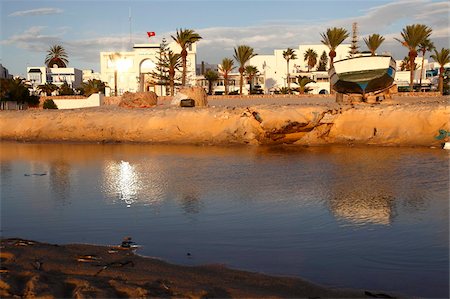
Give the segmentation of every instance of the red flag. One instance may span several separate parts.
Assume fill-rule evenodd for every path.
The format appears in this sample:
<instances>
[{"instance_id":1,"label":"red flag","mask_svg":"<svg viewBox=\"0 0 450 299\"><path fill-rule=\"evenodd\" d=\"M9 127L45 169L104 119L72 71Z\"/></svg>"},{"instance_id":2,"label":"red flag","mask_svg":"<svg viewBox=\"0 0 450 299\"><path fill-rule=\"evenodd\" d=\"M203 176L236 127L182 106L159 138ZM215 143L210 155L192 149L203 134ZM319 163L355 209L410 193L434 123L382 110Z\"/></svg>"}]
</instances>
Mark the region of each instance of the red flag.
<instances>
[{"instance_id":1,"label":"red flag","mask_svg":"<svg viewBox=\"0 0 450 299\"><path fill-rule=\"evenodd\" d=\"M147 34L149 38L153 36L155 36L155 32L147 32Z\"/></svg>"}]
</instances>

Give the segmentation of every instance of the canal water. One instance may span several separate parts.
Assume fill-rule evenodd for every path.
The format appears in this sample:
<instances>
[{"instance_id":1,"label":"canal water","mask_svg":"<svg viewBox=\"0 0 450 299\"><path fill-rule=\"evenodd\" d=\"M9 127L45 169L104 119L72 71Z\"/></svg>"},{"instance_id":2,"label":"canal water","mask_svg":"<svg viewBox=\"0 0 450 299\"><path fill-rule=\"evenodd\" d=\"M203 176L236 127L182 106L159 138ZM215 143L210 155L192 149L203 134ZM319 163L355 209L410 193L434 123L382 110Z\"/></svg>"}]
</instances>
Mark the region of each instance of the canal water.
<instances>
[{"instance_id":1,"label":"canal water","mask_svg":"<svg viewBox=\"0 0 450 299\"><path fill-rule=\"evenodd\" d=\"M410 296L449 297L449 153L441 149L364 147L238 147L164 146L134 144L30 144L1 142L0 146L1 168L1 237L18 237L53 243L119 244L124 236L131 236L141 247L137 252L143 255L159 257L170 262L187 265L223 264L229 267L276 275L299 276L326 286L398 292Z\"/></svg>"}]
</instances>

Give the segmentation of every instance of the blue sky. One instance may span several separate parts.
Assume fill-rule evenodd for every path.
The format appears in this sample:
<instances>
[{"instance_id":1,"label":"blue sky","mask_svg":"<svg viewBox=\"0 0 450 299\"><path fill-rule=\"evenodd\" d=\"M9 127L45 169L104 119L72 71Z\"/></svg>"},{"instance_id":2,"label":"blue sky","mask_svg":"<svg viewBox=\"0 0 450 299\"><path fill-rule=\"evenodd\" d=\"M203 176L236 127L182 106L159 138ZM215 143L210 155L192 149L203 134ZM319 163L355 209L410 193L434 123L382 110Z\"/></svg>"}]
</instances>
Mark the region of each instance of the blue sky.
<instances>
[{"instance_id":1,"label":"blue sky","mask_svg":"<svg viewBox=\"0 0 450 299\"><path fill-rule=\"evenodd\" d=\"M156 31L156 37L152 38L152 42L159 42L163 37L170 38L178 27L193 29L203 37L197 48L197 60L212 63L218 63L225 57L232 57L234 46L246 43L254 48L258 54L272 54L274 49L296 48L301 44L313 44L320 43L320 33L333 26L343 27L351 31L352 22L358 22L360 39L360 48L365 49L362 38L375 32L387 37L379 52L390 51L397 60L403 58L407 52L393 37L399 38L401 30L408 24L421 23L433 28L432 39L438 47L449 47L450 33L449 25L450 5L449 0L412 0L390 1L361 0L347 1L302 0L280 1L271 0L253 1L240 0L176 1L167 0L163 1L68 1L64 0L52 1L44 1L0 0L1 9L1 63L14 75L25 74L27 66L43 66L47 49L54 44L62 44L69 54L69 65L77 68L99 70L100 51L129 50L130 29L129 14L131 9L131 20L132 42L137 43L148 42L146 31Z\"/></svg>"}]
</instances>

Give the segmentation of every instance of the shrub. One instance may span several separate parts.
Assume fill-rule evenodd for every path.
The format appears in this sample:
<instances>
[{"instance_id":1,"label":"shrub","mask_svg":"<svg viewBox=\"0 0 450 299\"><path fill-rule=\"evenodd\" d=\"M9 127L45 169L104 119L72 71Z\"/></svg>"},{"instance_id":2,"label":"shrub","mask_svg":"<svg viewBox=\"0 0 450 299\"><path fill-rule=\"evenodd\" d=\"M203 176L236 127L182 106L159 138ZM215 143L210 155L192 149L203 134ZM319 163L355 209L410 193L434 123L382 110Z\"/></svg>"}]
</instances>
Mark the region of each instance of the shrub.
<instances>
[{"instance_id":1,"label":"shrub","mask_svg":"<svg viewBox=\"0 0 450 299\"><path fill-rule=\"evenodd\" d=\"M58 109L57 105L56 105L52 99L49 99L45 101L43 105L43 109Z\"/></svg>"}]
</instances>

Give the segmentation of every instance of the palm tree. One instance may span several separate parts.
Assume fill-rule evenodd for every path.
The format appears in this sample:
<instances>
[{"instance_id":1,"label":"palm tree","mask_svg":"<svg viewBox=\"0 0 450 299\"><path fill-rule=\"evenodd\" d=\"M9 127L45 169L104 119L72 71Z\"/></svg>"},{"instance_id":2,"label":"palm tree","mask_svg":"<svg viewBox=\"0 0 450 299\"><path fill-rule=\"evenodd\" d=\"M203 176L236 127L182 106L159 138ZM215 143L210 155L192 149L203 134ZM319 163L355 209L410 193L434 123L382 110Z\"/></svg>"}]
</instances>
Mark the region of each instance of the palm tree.
<instances>
[{"instance_id":1,"label":"palm tree","mask_svg":"<svg viewBox=\"0 0 450 299\"><path fill-rule=\"evenodd\" d=\"M306 51L304 54L304 61L308 62L307 63L308 68L308 72L316 65L317 61L318 55L313 49L310 48L306 50Z\"/></svg>"},{"instance_id":2,"label":"palm tree","mask_svg":"<svg viewBox=\"0 0 450 299\"><path fill-rule=\"evenodd\" d=\"M248 65L245 68L245 74L247 75L247 79L250 81L250 94L252 94L253 88L253 80L254 78L258 73L259 72L256 66Z\"/></svg>"},{"instance_id":3,"label":"palm tree","mask_svg":"<svg viewBox=\"0 0 450 299\"><path fill-rule=\"evenodd\" d=\"M56 64L59 67L66 67L68 64L68 56L64 48L60 45L54 45L50 47L50 48L47 52L47 57L46 55L45 63L49 68L54 67L52 66Z\"/></svg>"},{"instance_id":4,"label":"palm tree","mask_svg":"<svg viewBox=\"0 0 450 299\"><path fill-rule=\"evenodd\" d=\"M306 85L313 82L317 82L311 79L307 76L301 76L301 75L297 77L299 86L299 88L298 90L300 94L304 94L306 91L306 93L311 90L310 88L306 87Z\"/></svg>"},{"instance_id":5,"label":"palm tree","mask_svg":"<svg viewBox=\"0 0 450 299\"><path fill-rule=\"evenodd\" d=\"M90 79L86 82L83 82L80 89L85 96L89 96L92 94L101 92L104 93L105 91L106 83L101 81L102 80L94 79Z\"/></svg>"},{"instance_id":6,"label":"palm tree","mask_svg":"<svg viewBox=\"0 0 450 299\"><path fill-rule=\"evenodd\" d=\"M176 35L177 36L171 36L174 41L178 43L182 50L181 52L182 64L182 86L186 86L187 59L188 52L187 50L190 46L201 39L202 39L202 37L192 29L182 29L178 30L177 28Z\"/></svg>"},{"instance_id":7,"label":"palm tree","mask_svg":"<svg viewBox=\"0 0 450 299\"><path fill-rule=\"evenodd\" d=\"M410 65L410 60L409 56L405 56L401 62L400 65L400 70L403 71L410 71L411 63ZM414 70L415 70L419 67L418 66L415 62L413 65Z\"/></svg>"},{"instance_id":8,"label":"palm tree","mask_svg":"<svg viewBox=\"0 0 450 299\"><path fill-rule=\"evenodd\" d=\"M176 54L171 51L169 51L167 55L168 70L169 78L170 89L170 93L173 97L174 94L175 76L176 71L179 70L180 66L182 65L181 58L181 54Z\"/></svg>"},{"instance_id":9,"label":"palm tree","mask_svg":"<svg viewBox=\"0 0 450 299\"><path fill-rule=\"evenodd\" d=\"M252 47L245 45L238 45L240 46L234 48L234 58L240 65L239 69L240 77L240 95L242 95L243 81L243 76L245 69L245 64L253 57L258 55L254 53L254 49Z\"/></svg>"},{"instance_id":10,"label":"palm tree","mask_svg":"<svg viewBox=\"0 0 450 299\"><path fill-rule=\"evenodd\" d=\"M382 35L376 34L372 34L367 38L363 38L364 41L367 47L373 56L377 55L376 54L376 50L378 49L385 39Z\"/></svg>"},{"instance_id":11,"label":"palm tree","mask_svg":"<svg viewBox=\"0 0 450 299\"><path fill-rule=\"evenodd\" d=\"M44 92L47 96L51 96L51 93L54 91L58 90L58 87L55 85L51 83L48 82L42 85L39 85L37 88L42 92Z\"/></svg>"},{"instance_id":12,"label":"palm tree","mask_svg":"<svg viewBox=\"0 0 450 299\"><path fill-rule=\"evenodd\" d=\"M424 61L425 55L427 51L431 51L430 52L435 49L434 43L432 42L428 39L427 39L420 43L418 49L422 54L421 75L419 84L421 88L422 86L422 80L424 68Z\"/></svg>"},{"instance_id":13,"label":"palm tree","mask_svg":"<svg viewBox=\"0 0 450 299\"><path fill-rule=\"evenodd\" d=\"M208 94L211 95L212 93L212 86L215 81L219 78L219 76L217 72L213 70L209 70L205 72L204 76L205 78L208 82Z\"/></svg>"},{"instance_id":14,"label":"palm tree","mask_svg":"<svg viewBox=\"0 0 450 299\"><path fill-rule=\"evenodd\" d=\"M321 42L329 48L330 66L331 68L333 65L334 57L336 57L336 49L349 35L349 34L346 29L342 28L333 27L332 29L328 28L326 33L321 33L322 38Z\"/></svg>"},{"instance_id":15,"label":"palm tree","mask_svg":"<svg viewBox=\"0 0 450 299\"><path fill-rule=\"evenodd\" d=\"M289 65L289 61L292 59L297 59L297 57L293 49L289 48L287 50L283 51L283 57L287 62L287 83L289 91L290 89L290 82Z\"/></svg>"},{"instance_id":16,"label":"palm tree","mask_svg":"<svg viewBox=\"0 0 450 299\"><path fill-rule=\"evenodd\" d=\"M434 50L435 53L430 56L440 65L439 80L439 91L442 95L443 93L444 73L445 70L444 65L448 63L450 63L450 49L446 48L442 48L439 52L435 49Z\"/></svg>"},{"instance_id":17,"label":"palm tree","mask_svg":"<svg viewBox=\"0 0 450 299\"><path fill-rule=\"evenodd\" d=\"M224 58L222 61L221 65L219 67L219 71L222 72L224 79L225 91L225 95L228 95L228 76L230 72L234 69L235 69L233 60L229 58Z\"/></svg>"},{"instance_id":18,"label":"palm tree","mask_svg":"<svg viewBox=\"0 0 450 299\"><path fill-rule=\"evenodd\" d=\"M413 65L417 56L417 52L416 48L423 42L431 36L432 29L425 25L421 24L415 24L411 25L407 25L401 33L403 40L395 38L398 41L404 46L409 49L409 53L408 53L411 66L410 67L410 91L414 91L413 90L414 69Z\"/></svg>"}]
</instances>

